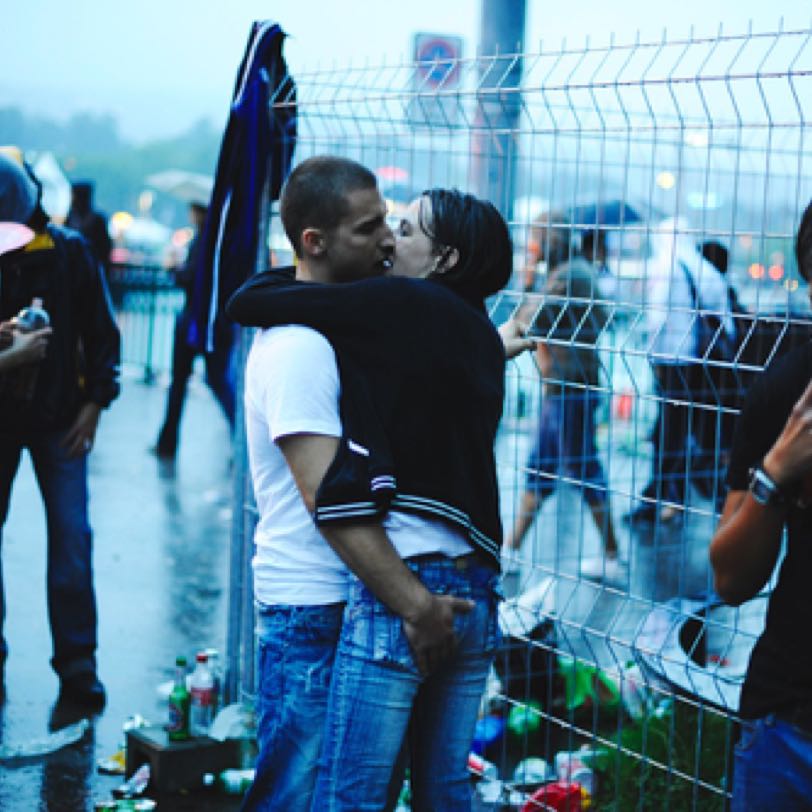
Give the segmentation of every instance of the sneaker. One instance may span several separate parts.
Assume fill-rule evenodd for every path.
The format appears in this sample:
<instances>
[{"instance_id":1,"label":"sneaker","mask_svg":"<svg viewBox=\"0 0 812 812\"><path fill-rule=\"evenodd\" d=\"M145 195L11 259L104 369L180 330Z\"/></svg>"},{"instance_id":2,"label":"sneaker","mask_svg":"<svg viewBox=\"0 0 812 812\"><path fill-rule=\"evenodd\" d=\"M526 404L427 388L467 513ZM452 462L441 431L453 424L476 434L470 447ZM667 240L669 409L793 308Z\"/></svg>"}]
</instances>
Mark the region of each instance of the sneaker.
<instances>
[{"instance_id":1,"label":"sneaker","mask_svg":"<svg viewBox=\"0 0 812 812\"><path fill-rule=\"evenodd\" d=\"M94 672L90 671L85 671L62 678L57 702L62 705L72 705L81 707L91 711L101 711L106 703L106 693L103 685Z\"/></svg>"},{"instance_id":2,"label":"sneaker","mask_svg":"<svg viewBox=\"0 0 812 812\"><path fill-rule=\"evenodd\" d=\"M628 566L616 557L600 557L585 559L581 564L580 573L583 578L614 585L626 585L628 581Z\"/></svg>"}]
</instances>

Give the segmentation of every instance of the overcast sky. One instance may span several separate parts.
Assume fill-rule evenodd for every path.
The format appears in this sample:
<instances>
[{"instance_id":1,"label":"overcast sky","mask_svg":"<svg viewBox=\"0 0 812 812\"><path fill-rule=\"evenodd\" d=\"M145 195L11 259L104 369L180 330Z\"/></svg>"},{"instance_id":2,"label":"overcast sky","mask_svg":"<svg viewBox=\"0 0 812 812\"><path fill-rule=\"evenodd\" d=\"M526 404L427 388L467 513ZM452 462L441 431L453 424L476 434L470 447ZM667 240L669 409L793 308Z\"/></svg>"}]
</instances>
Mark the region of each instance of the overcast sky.
<instances>
[{"instance_id":1,"label":"overcast sky","mask_svg":"<svg viewBox=\"0 0 812 812\"><path fill-rule=\"evenodd\" d=\"M480 0L412 0L405 2L370 0L231 0L227 3L196 0L131 0L126 4L102 0L20 0L4 3L0 34L0 106L19 105L29 112L63 118L77 111L110 112L118 118L122 135L135 140L176 134L201 117L211 118L219 127L225 119L234 78L253 19L276 19L290 35L285 52L292 72L321 65L388 61L409 56L415 30L462 36L466 55L475 54L480 20ZM646 0L527 0L526 50L538 49L539 40L558 44L565 36L569 44L581 44L588 35L593 43L605 43L612 31L620 42L632 41L639 29L644 40L659 39L665 27L674 36L687 36L692 25L696 34L712 35L723 20L726 33L744 33L751 19L755 31L775 31L782 16L785 29L809 28L812 15L807 0L680 0L674 4Z\"/></svg>"}]
</instances>

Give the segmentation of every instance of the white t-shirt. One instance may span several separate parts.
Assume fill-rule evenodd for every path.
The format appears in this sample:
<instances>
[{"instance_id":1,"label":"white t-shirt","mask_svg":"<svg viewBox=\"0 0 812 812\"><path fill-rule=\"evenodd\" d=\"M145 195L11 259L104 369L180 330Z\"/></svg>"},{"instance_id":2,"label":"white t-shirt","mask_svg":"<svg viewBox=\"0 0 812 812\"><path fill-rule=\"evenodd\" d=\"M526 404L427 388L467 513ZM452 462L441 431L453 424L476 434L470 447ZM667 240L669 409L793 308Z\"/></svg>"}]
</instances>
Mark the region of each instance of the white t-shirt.
<instances>
[{"instance_id":1,"label":"white t-shirt","mask_svg":"<svg viewBox=\"0 0 812 812\"><path fill-rule=\"evenodd\" d=\"M318 605L347 600L347 574L343 564L321 536L304 504L284 457L276 442L279 438L296 433L310 433L339 437L342 429L338 413L339 382L334 353L326 339L315 331L300 326L284 326L258 332L248 357L245 376L245 413L249 462L259 517L255 532L255 554L253 560L255 598L263 604Z\"/></svg>"},{"instance_id":2,"label":"white t-shirt","mask_svg":"<svg viewBox=\"0 0 812 812\"><path fill-rule=\"evenodd\" d=\"M337 437L342 434L338 406L340 387L334 351L328 341L318 332L299 326L283 326L259 332L249 353L245 378L245 407L249 460L259 516L255 534L256 551L253 560L255 598L264 604L318 605L346 600L347 576L345 568L314 525L276 441L289 434L308 433ZM472 552L463 533L444 523L401 512L389 512L382 524L402 558L438 552L454 557Z\"/></svg>"}]
</instances>

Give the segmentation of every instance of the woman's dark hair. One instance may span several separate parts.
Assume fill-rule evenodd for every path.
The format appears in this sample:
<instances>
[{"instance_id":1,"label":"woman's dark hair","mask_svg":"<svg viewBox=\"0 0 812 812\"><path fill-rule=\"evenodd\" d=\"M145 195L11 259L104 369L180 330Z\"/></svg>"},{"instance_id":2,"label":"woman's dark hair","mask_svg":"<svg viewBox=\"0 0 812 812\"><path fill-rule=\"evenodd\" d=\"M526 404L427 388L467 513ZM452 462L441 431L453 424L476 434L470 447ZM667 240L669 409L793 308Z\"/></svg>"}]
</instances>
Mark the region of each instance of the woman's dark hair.
<instances>
[{"instance_id":1,"label":"woman's dark hair","mask_svg":"<svg viewBox=\"0 0 812 812\"><path fill-rule=\"evenodd\" d=\"M473 303L481 303L487 297L501 290L510 280L513 262L512 242L506 222L497 209L489 202L459 191L435 188L422 192L431 204L430 218L426 216L421 206L419 217L420 227L439 249L456 249L459 256L457 263L451 268L433 273L428 277L445 285Z\"/></svg>"},{"instance_id":2,"label":"woman's dark hair","mask_svg":"<svg viewBox=\"0 0 812 812\"><path fill-rule=\"evenodd\" d=\"M801 220L798 230L795 245L795 252L797 263L798 272L808 283L812 274L812 201L810 201L803 214Z\"/></svg>"}]
</instances>

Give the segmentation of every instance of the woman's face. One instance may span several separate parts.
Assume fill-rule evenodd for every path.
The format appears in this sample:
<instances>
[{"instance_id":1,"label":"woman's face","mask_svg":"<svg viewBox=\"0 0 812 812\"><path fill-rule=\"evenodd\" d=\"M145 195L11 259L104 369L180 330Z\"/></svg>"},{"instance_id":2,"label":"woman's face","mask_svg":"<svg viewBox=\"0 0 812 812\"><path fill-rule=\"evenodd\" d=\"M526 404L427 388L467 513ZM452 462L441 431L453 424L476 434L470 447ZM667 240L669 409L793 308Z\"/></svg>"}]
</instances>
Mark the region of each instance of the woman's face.
<instances>
[{"instance_id":1,"label":"woman's face","mask_svg":"<svg viewBox=\"0 0 812 812\"><path fill-rule=\"evenodd\" d=\"M437 263L437 255L431 239L422 229L421 222L432 223L431 203L428 197L419 197L409 205L395 230L396 241L394 262L391 274L413 278L423 278L433 271Z\"/></svg>"}]
</instances>

